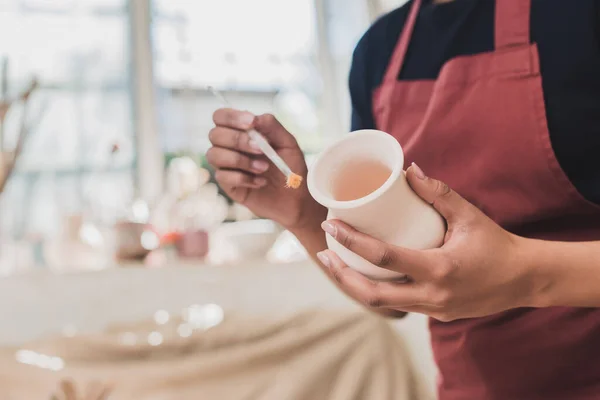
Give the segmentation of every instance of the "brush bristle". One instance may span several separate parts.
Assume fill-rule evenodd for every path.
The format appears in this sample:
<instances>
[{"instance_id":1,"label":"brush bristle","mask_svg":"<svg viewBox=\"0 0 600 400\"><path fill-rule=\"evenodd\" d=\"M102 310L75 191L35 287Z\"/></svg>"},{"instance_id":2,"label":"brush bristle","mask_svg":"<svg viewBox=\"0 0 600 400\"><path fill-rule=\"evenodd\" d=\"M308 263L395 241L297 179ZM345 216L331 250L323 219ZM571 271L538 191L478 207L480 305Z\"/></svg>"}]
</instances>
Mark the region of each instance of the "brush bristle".
<instances>
[{"instance_id":1,"label":"brush bristle","mask_svg":"<svg viewBox=\"0 0 600 400\"><path fill-rule=\"evenodd\" d=\"M299 188L302 183L303 179L302 177L296 174L291 174L291 175L287 177L286 187L290 188L295 189Z\"/></svg>"}]
</instances>

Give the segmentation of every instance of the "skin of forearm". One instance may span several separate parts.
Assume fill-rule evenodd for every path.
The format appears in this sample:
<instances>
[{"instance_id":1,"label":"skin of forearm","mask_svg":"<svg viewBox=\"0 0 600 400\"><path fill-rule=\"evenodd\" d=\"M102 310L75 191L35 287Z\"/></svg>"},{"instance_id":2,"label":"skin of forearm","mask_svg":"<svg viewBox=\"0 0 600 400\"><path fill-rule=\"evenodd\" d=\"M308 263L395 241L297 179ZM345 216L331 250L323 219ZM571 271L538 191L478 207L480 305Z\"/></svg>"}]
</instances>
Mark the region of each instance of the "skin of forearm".
<instances>
[{"instance_id":1,"label":"skin of forearm","mask_svg":"<svg viewBox=\"0 0 600 400\"><path fill-rule=\"evenodd\" d=\"M525 239L522 245L522 260L535 277L536 286L533 294L532 305L538 307L567 306L574 307L600 307L600 242L559 242Z\"/></svg>"}]
</instances>

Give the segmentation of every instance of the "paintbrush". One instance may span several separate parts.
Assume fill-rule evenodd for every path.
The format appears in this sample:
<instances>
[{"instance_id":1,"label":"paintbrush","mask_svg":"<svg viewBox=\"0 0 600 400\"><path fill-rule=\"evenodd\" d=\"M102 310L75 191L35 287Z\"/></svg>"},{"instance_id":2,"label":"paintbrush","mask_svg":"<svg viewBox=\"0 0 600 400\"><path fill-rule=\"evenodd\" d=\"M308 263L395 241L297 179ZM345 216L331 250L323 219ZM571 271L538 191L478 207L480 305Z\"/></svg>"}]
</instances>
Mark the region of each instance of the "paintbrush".
<instances>
[{"instance_id":1,"label":"paintbrush","mask_svg":"<svg viewBox=\"0 0 600 400\"><path fill-rule=\"evenodd\" d=\"M286 187L295 189L299 188L303 180L303 178L299 175L294 173L291 169L277 153L263 136L255 130L253 129L248 132L250 139L254 141L260 149L263 154L277 167L286 178ZM228 107L233 108L227 99L218 91L211 86L206 88L216 97L221 101L223 105Z\"/></svg>"}]
</instances>

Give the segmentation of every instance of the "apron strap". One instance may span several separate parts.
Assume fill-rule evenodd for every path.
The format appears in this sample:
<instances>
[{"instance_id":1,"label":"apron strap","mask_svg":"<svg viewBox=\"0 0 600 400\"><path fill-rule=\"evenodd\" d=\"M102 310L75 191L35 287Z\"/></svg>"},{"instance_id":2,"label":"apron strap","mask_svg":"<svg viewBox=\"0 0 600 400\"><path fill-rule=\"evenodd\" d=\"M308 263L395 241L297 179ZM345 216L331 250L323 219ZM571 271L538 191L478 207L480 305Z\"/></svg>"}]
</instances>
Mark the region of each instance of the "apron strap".
<instances>
[{"instance_id":1,"label":"apron strap","mask_svg":"<svg viewBox=\"0 0 600 400\"><path fill-rule=\"evenodd\" d=\"M530 26L531 0L495 0L495 49L497 50L522 45L528 45L530 42ZM396 45L384 76L383 82L395 82L398 78L402 69L422 2L422 0L414 0L409 15L399 39Z\"/></svg>"},{"instance_id":2,"label":"apron strap","mask_svg":"<svg viewBox=\"0 0 600 400\"><path fill-rule=\"evenodd\" d=\"M521 45L526 45L530 44L530 24L531 0L496 0L495 15L495 49L498 50Z\"/></svg>"},{"instance_id":3,"label":"apron strap","mask_svg":"<svg viewBox=\"0 0 600 400\"><path fill-rule=\"evenodd\" d=\"M383 82L396 82L404 64L407 51L421 6L422 0L414 0L407 21L406 21L402 32L393 52L392 57L387 67Z\"/></svg>"}]
</instances>

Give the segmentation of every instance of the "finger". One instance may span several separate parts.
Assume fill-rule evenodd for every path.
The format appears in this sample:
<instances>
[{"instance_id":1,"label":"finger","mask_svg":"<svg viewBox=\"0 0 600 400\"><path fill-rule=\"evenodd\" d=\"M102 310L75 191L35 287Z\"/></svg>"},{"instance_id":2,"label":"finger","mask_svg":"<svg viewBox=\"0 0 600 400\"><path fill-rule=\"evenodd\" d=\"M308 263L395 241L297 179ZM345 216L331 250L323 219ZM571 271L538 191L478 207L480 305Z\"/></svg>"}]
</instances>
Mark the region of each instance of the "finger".
<instances>
[{"instance_id":1,"label":"finger","mask_svg":"<svg viewBox=\"0 0 600 400\"><path fill-rule=\"evenodd\" d=\"M246 188L257 189L263 187L267 184L267 180L263 177L258 177L254 175L239 171L235 171L227 170L220 169L215 172L215 179L221 186Z\"/></svg>"},{"instance_id":2,"label":"finger","mask_svg":"<svg viewBox=\"0 0 600 400\"><path fill-rule=\"evenodd\" d=\"M251 154L261 154L260 149L251 142L247 132L234 129L217 126L209 131L209 139L213 146L232 149Z\"/></svg>"},{"instance_id":3,"label":"finger","mask_svg":"<svg viewBox=\"0 0 600 400\"><path fill-rule=\"evenodd\" d=\"M407 171L407 179L413 190L424 200L430 204L450 223L454 222L465 214L473 206L464 199L443 182L427 177L414 162Z\"/></svg>"},{"instance_id":4,"label":"finger","mask_svg":"<svg viewBox=\"0 0 600 400\"><path fill-rule=\"evenodd\" d=\"M209 164L218 169L231 169L249 172L255 174L261 174L268 170L269 164L266 160L262 159L252 158L240 152L220 147L211 147L206 154L206 158Z\"/></svg>"},{"instance_id":5,"label":"finger","mask_svg":"<svg viewBox=\"0 0 600 400\"><path fill-rule=\"evenodd\" d=\"M431 309L425 306L416 305L414 306L408 306L389 308L382 308L391 314L396 313L397 315L408 314L416 314L431 315Z\"/></svg>"},{"instance_id":6,"label":"finger","mask_svg":"<svg viewBox=\"0 0 600 400\"><path fill-rule=\"evenodd\" d=\"M360 232L346 224L337 220L324 221L322 225L323 230L331 236L339 243L351 251L373 264L380 267L408 275L415 278L422 278L432 267L433 262L432 257L423 251L413 250L387 244L370 236Z\"/></svg>"},{"instance_id":7,"label":"finger","mask_svg":"<svg viewBox=\"0 0 600 400\"><path fill-rule=\"evenodd\" d=\"M239 187L231 186L219 183L219 185L232 201L242 204L244 204L247 198L250 191L255 188L251 188Z\"/></svg>"},{"instance_id":8,"label":"finger","mask_svg":"<svg viewBox=\"0 0 600 400\"><path fill-rule=\"evenodd\" d=\"M112 390L111 390L110 386L100 384L99 382L95 382L91 388L90 389L88 397L87 396L88 400L107 400Z\"/></svg>"},{"instance_id":9,"label":"finger","mask_svg":"<svg viewBox=\"0 0 600 400\"><path fill-rule=\"evenodd\" d=\"M64 394L66 400L76 400L77 398L77 392L75 386L72 381L68 380L62 380L60 384L61 389L63 394Z\"/></svg>"},{"instance_id":10,"label":"finger","mask_svg":"<svg viewBox=\"0 0 600 400\"><path fill-rule=\"evenodd\" d=\"M83 400L95 400L99 399L101 394L103 390L103 386L98 382L94 381L95 382L90 383L87 388L86 393L83 398Z\"/></svg>"},{"instance_id":11,"label":"finger","mask_svg":"<svg viewBox=\"0 0 600 400\"><path fill-rule=\"evenodd\" d=\"M238 110L230 108L223 108L216 110L213 114L213 122L218 126L230 128L241 131L246 131L253 128L253 125L255 117L252 113L245 111Z\"/></svg>"},{"instance_id":12,"label":"finger","mask_svg":"<svg viewBox=\"0 0 600 400\"><path fill-rule=\"evenodd\" d=\"M105 387L95 399L100 400L108 400L112 392L112 389L109 387Z\"/></svg>"},{"instance_id":13,"label":"finger","mask_svg":"<svg viewBox=\"0 0 600 400\"><path fill-rule=\"evenodd\" d=\"M254 128L263 135L272 146L277 149L297 147L298 144L294 136L290 134L272 114L264 114L256 117L254 124Z\"/></svg>"},{"instance_id":14,"label":"finger","mask_svg":"<svg viewBox=\"0 0 600 400\"><path fill-rule=\"evenodd\" d=\"M404 318L407 314L407 312L402 310L380 308L382 309L378 309L378 314L384 317L392 319L399 319Z\"/></svg>"},{"instance_id":15,"label":"finger","mask_svg":"<svg viewBox=\"0 0 600 400\"><path fill-rule=\"evenodd\" d=\"M330 250L326 250L318 254L318 258L327 268L330 275L347 294L364 305L371 308L398 308L414 306L420 304L424 299L421 288L415 283L404 283L382 282L373 281L367 278L363 275L349 268L339 257L336 253Z\"/></svg>"}]
</instances>

